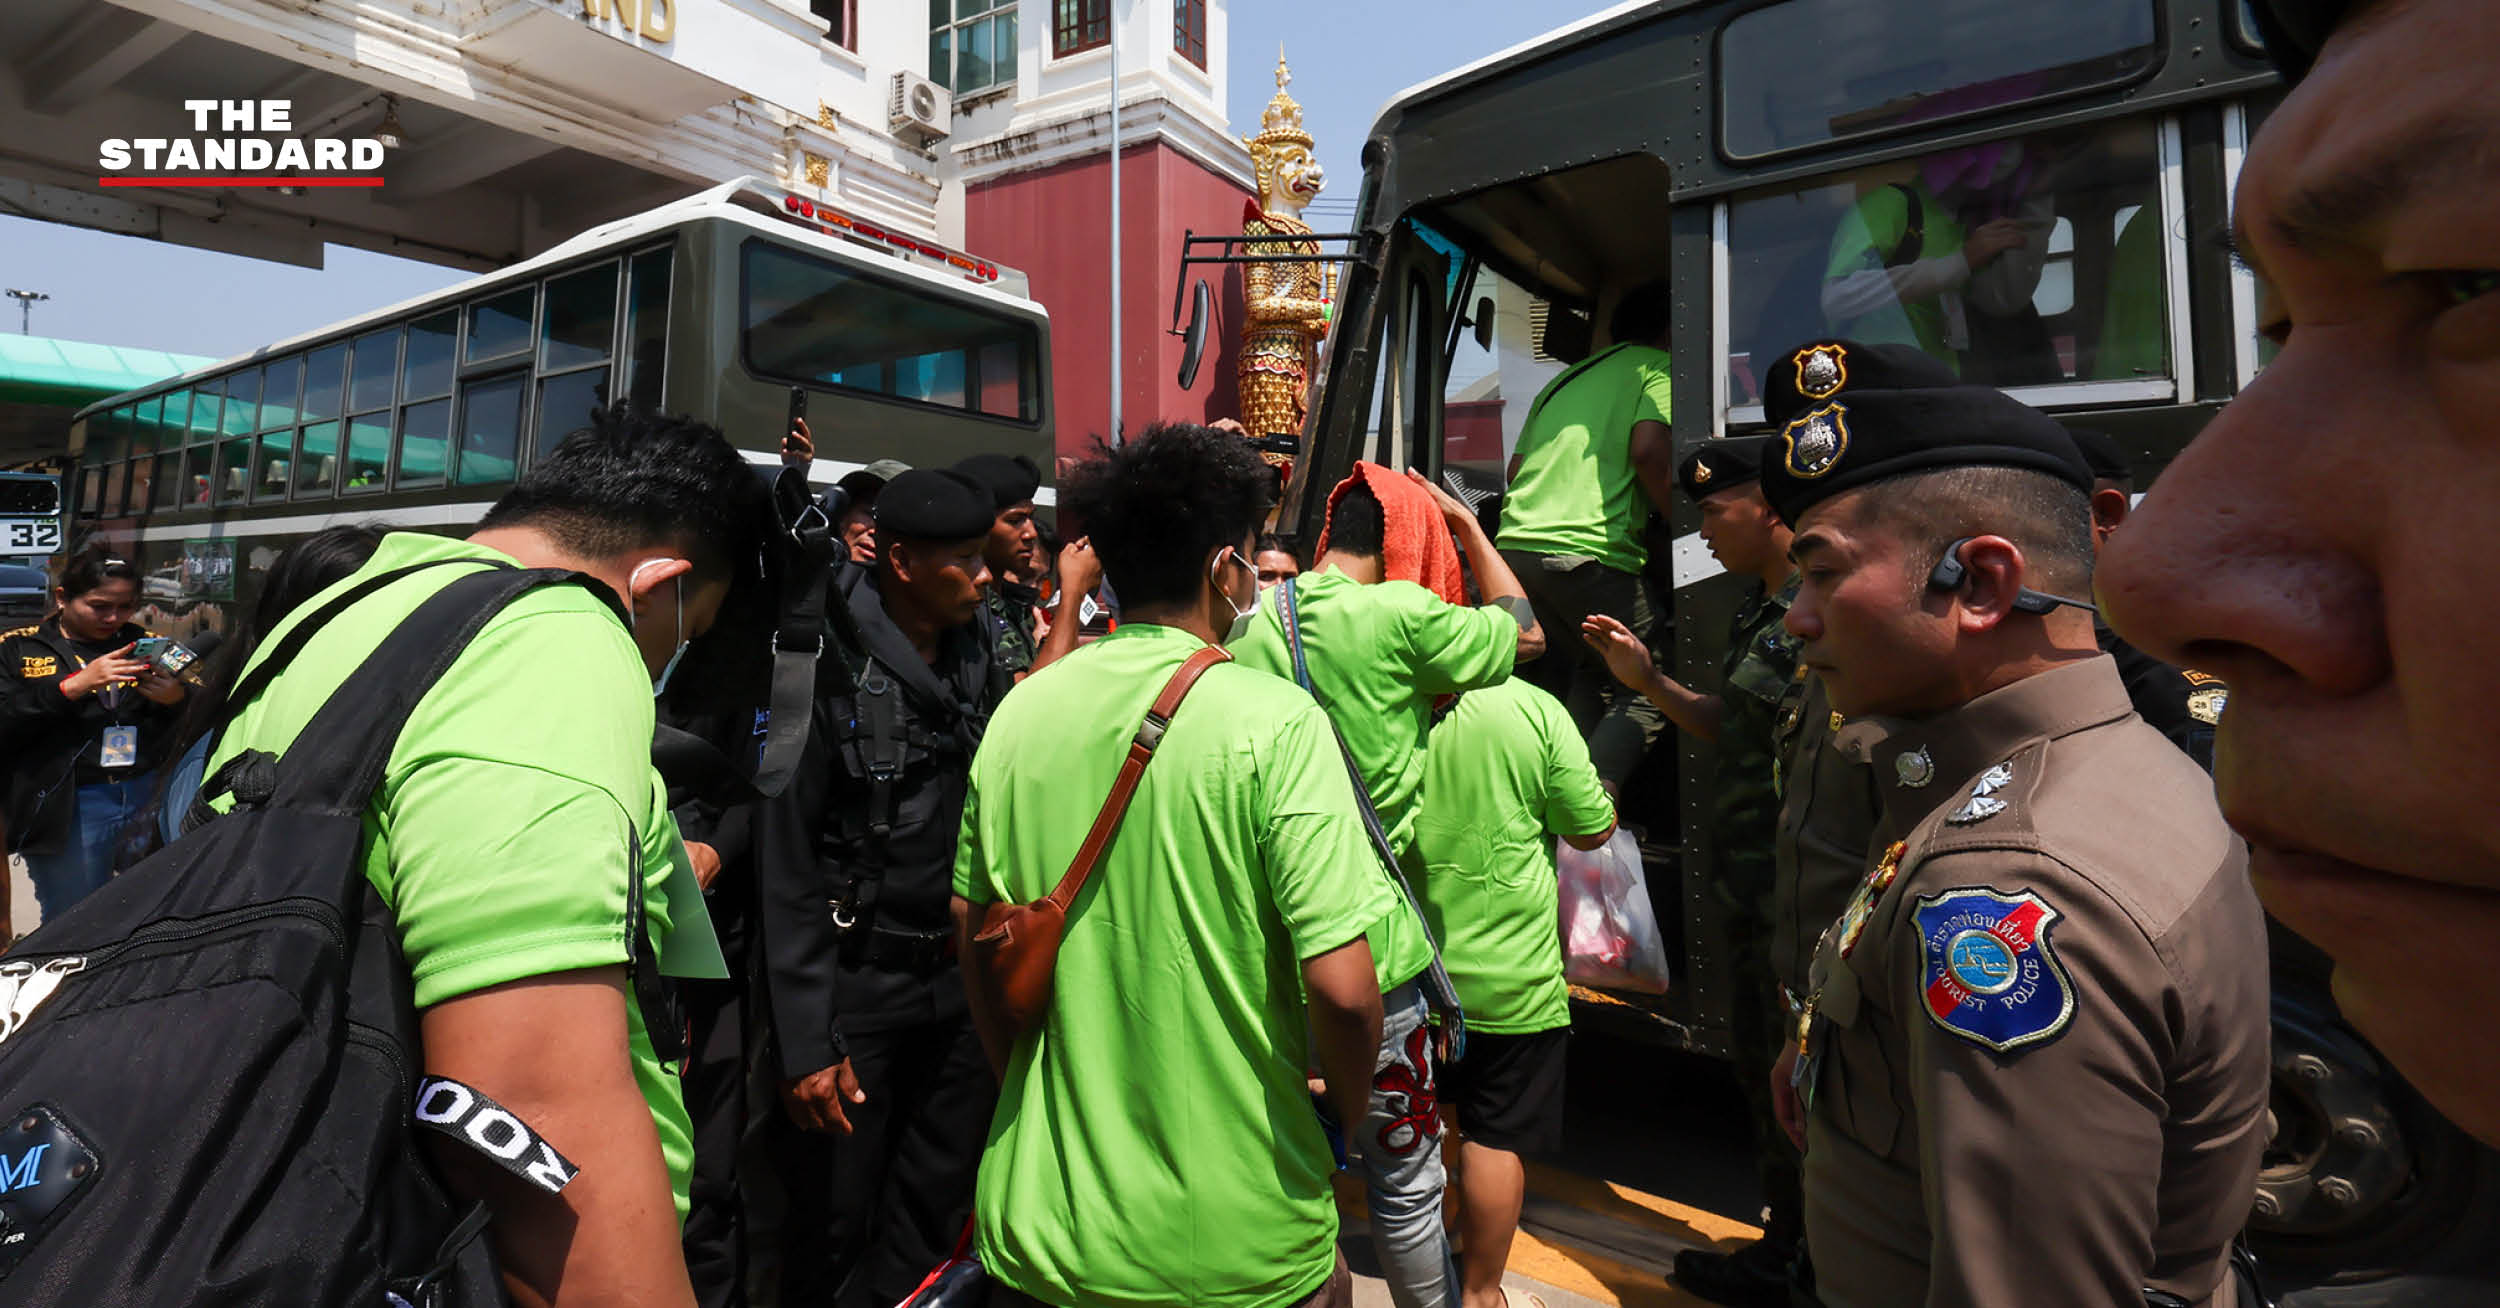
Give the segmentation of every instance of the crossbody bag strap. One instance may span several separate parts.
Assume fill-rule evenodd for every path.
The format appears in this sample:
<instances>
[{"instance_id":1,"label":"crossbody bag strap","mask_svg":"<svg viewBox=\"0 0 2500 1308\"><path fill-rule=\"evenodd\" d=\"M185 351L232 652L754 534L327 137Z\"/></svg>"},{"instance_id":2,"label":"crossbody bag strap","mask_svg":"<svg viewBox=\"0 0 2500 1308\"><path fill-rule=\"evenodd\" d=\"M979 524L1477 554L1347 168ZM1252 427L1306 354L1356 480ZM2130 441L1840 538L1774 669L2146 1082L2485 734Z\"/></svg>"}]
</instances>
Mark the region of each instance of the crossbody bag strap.
<instances>
[{"instance_id":1,"label":"crossbody bag strap","mask_svg":"<svg viewBox=\"0 0 2500 1308\"><path fill-rule=\"evenodd\" d=\"M1148 763L1184 698L1208 669L1231 659L1223 648L1210 645L1195 652L1177 669L1148 710L1104 804L1076 855L1049 897L1064 914L1081 891L1117 831Z\"/></svg>"},{"instance_id":2,"label":"crossbody bag strap","mask_svg":"<svg viewBox=\"0 0 2500 1308\"><path fill-rule=\"evenodd\" d=\"M1427 1003L1443 1021L1444 1060L1453 1061L1462 1056L1466 1039L1463 1005L1441 959L1441 951L1429 921L1409 885L1371 799L1367 783L1349 745L1322 704L1323 714L1327 717L1354 792L1357 810L1378 858L1408 908L1430 950L1431 960L1421 980ZM1278 584L1280 614L1287 637L1296 683L1318 700L1309 676L1300 632L1293 577Z\"/></svg>"}]
</instances>

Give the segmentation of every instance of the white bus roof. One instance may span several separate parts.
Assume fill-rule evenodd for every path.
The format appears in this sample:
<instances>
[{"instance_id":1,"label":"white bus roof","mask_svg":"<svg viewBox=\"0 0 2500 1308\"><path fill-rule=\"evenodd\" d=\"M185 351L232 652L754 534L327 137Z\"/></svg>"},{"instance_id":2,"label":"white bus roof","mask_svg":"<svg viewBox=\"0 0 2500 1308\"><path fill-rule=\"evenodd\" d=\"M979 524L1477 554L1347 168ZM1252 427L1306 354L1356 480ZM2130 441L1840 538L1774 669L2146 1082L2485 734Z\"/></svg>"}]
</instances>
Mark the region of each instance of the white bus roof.
<instances>
[{"instance_id":1,"label":"white bus roof","mask_svg":"<svg viewBox=\"0 0 2500 1308\"><path fill-rule=\"evenodd\" d=\"M676 201L592 227L528 259L443 288L273 342L96 402L78 412L77 419L113 406L129 394L169 388L240 364L404 317L424 307L467 300L506 282L531 279L549 268L609 247L623 246L693 220L712 219L732 222L885 275L920 284L936 295L977 300L1022 317L1048 319L1046 310L1024 293L1028 283L1023 273L994 264L999 281L990 285L916 263L864 240L828 235L815 222L779 216L786 192L752 176L742 176Z\"/></svg>"}]
</instances>

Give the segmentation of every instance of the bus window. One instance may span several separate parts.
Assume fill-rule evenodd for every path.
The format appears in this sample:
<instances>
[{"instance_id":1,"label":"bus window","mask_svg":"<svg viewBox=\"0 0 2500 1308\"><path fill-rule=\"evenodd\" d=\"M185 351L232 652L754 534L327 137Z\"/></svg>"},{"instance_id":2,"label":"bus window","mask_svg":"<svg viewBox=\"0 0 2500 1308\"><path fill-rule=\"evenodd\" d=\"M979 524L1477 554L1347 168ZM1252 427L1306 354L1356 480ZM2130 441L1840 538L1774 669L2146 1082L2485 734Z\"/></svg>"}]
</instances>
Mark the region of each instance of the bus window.
<instances>
[{"instance_id":1,"label":"bus window","mask_svg":"<svg viewBox=\"0 0 2500 1308\"><path fill-rule=\"evenodd\" d=\"M522 402L528 378L517 373L463 386L456 478L462 486L513 481L517 463Z\"/></svg>"},{"instance_id":2,"label":"bus window","mask_svg":"<svg viewBox=\"0 0 2500 1308\"><path fill-rule=\"evenodd\" d=\"M223 433L228 436L248 435L256 428L262 379L262 370L255 368L232 373L227 379L227 395L224 407Z\"/></svg>"},{"instance_id":3,"label":"bus window","mask_svg":"<svg viewBox=\"0 0 2500 1308\"><path fill-rule=\"evenodd\" d=\"M313 351L307 358L305 383L302 404L302 417L307 422L334 419L340 416L347 346L333 345Z\"/></svg>"},{"instance_id":4,"label":"bus window","mask_svg":"<svg viewBox=\"0 0 2500 1308\"><path fill-rule=\"evenodd\" d=\"M158 448L157 431L161 410L161 397L151 397L125 410L129 416L125 424L134 453L152 453Z\"/></svg>"},{"instance_id":5,"label":"bus window","mask_svg":"<svg viewBox=\"0 0 2500 1308\"><path fill-rule=\"evenodd\" d=\"M662 403L671 269L671 250L663 248L636 255L630 262L625 356L628 400L636 404L656 408Z\"/></svg>"},{"instance_id":6,"label":"bus window","mask_svg":"<svg viewBox=\"0 0 2500 1308\"><path fill-rule=\"evenodd\" d=\"M400 409L395 479L395 485L403 488L439 485L444 479L445 451L449 427L450 399L444 398L407 405Z\"/></svg>"},{"instance_id":7,"label":"bus window","mask_svg":"<svg viewBox=\"0 0 2500 1308\"><path fill-rule=\"evenodd\" d=\"M400 371L399 400L403 405L450 394L453 371L453 353L457 324L457 311L446 310L411 323L407 329Z\"/></svg>"},{"instance_id":8,"label":"bus window","mask_svg":"<svg viewBox=\"0 0 2500 1308\"><path fill-rule=\"evenodd\" d=\"M608 263L549 280L547 284L545 310L538 363L539 371L552 373L607 360L613 342L618 266Z\"/></svg>"},{"instance_id":9,"label":"bus window","mask_svg":"<svg viewBox=\"0 0 2500 1308\"><path fill-rule=\"evenodd\" d=\"M2087 89L2117 85L2151 72L2159 59L2155 0L2074 0L2046 6L2007 5L1991 0L1785 0L1745 12L1725 24L1719 39L1720 146L1730 159L1755 159L1801 148L1930 124Z\"/></svg>"},{"instance_id":10,"label":"bus window","mask_svg":"<svg viewBox=\"0 0 2500 1308\"><path fill-rule=\"evenodd\" d=\"M607 403L607 369L594 368L541 379L539 386L532 450L550 451L568 435L589 425L591 412Z\"/></svg>"},{"instance_id":11,"label":"bus window","mask_svg":"<svg viewBox=\"0 0 2500 1308\"><path fill-rule=\"evenodd\" d=\"M743 353L750 371L771 379L831 386L904 400L1031 421L1038 418L1038 330L1029 323L856 272L842 265L758 240L749 240L742 250L741 309ZM968 383L974 359L981 360L978 386ZM1014 386L1012 406L1005 387Z\"/></svg>"},{"instance_id":12,"label":"bus window","mask_svg":"<svg viewBox=\"0 0 2500 1308\"><path fill-rule=\"evenodd\" d=\"M386 486L390 438L390 411L384 411L356 415L349 419L345 477L341 490L348 494L377 492Z\"/></svg>"},{"instance_id":13,"label":"bus window","mask_svg":"<svg viewBox=\"0 0 2500 1308\"><path fill-rule=\"evenodd\" d=\"M263 431L282 428L291 428L299 421L298 414L304 367L301 356L270 363L265 371L258 428Z\"/></svg>"},{"instance_id":14,"label":"bus window","mask_svg":"<svg viewBox=\"0 0 2500 1308\"><path fill-rule=\"evenodd\" d=\"M518 288L471 306L469 310L468 338L465 358L469 363L497 359L527 351L532 341L536 287L532 285Z\"/></svg>"},{"instance_id":15,"label":"bus window","mask_svg":"<svg viewBox=\"0 0 2500 1308\"><path fill-rule=\"evenodd\" d=\"M182 455L177 449L154 455L151 502L153 510L168 511L180 507L182 496Z\"/></svg>"},{"instance_id":16,"label":"bus window","mask_svg":"<svg viewBox=\"0 0 2500 1308\"><path fill-rule=\"evenodd\" d=\"M178 390L164 394L159 422L159 449L179 449L188 443L187 436L188 413L191 402L191 391Z\"/></svg>"},{"instance_id":17,"label":"bus window","mask_svg":"<svg viewBox=\"0 0 2500 1308\"><path fill-rule=\"evenodd\" d=\"M387 328L360 336L355 340L348 386L348 409L360 413L389 407L392 402L394 378L398 367L397 328Z\"/></svg>"},{"instance_id":18,"label":"bus window","mask_svg":"<svg viewBox=\"0 0 2500 1308\"><path fill-rule=\"evenodd\" d=\"M303 429L296 461L294 494L297 499L326 498L333 489L338 465L339 423L334 420L308 424Z\"/></svg>"},{"instance_id":19,"label":"bus window","mask_svg":"<svg viewBox=\"0 0 2500 1308\"><path fill-rule=\"evenodd\" d=\"M1442 468L1456 471L1467 485L1482 490L1499 490L1507 485L1507 467L1533 400L1566 365L1540 351L1541 325L1554 310L1522 286L1479 263L1470 282L1462 286L1450 312L1463 319L1455 333L1443 388ZM1477 332L1489 329L1491 347L1479 344Z\"/></svg>"},{"instance_id":20,"label":"bus window","mask_svg":"<svg viewBox=\"0 0 2500 1308\"><path fill-rule=\"evenodd\" d=\"M145 514L154 500L153 484L157 469L159 456L141 454L129 463L130 481L125 513L134 517Z\"/></svg>"},{"instance_id":21,"label":"bus window","mask_svg":"<svg viewBox=\"0 0 2500 1308\"><path fill-rule=\"evenodd\" d=\"M217 446L217 457L214 474L214 503L221 506L246 502L252 445L250 437L227 439Z\"/></svg>"},{"instance_id":22,"label":"bus window","mask_svg":"<svg viewBox=\"0 0 2500 1308\"><path fill-rule=\"evenodd\" d=\"M1814 180L1805 185L1736 199L1728 213L1728 376L1732 404L1758 404L1762 378L1786 351L1817 335L1915 345L1955 368L1964 379L2004 387L2099 381L2171 382L2170 312L2158 125L2139 119L2074 133L1998 141Z\"/></svg>"},{"instance_id":23,"label":"bus window","mask_svg":"<svg viewBox=\"0 0 2500 1308\"><path fill-rule=\"evenodd\" d=\"M279 502L286 498L291 484L293 446L296 431L291 427L281 427L259 435L251 500L255 504Z\"/></svg>"},{"instance_id":24,"label":"bus window","mask_svg":"<svg viewBox=\"0 0 2500 1308\"><path fill-rule=\"evenodd\" d=\"M224 383L222 379L214 379L197 386L192 393L188 427L190 444L199 445L213 441L219 430L219 416L222 404Z\"/></svg>"}]
</instances>

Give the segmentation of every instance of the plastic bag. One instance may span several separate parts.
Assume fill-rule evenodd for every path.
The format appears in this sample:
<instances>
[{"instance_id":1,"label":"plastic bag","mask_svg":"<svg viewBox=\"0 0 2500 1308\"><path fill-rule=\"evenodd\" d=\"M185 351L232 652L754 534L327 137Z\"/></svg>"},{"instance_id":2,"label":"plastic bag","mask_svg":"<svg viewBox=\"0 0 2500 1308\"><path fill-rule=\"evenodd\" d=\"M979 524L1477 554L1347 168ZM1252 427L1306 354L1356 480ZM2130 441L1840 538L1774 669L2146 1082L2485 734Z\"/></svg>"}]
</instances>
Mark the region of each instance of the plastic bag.
<instances>
[{"instance_id":1,"label":"plastic bag","mask_svg":"<svg viewBox=\"0 0 2500 1308\"><path fill-rule=\"evenodd\" d=\"M1645 879L1637 843L1631 834L1619 828L1604 846L1594 851L1580 851L1558 841L1559 905L1567 981L1588 986L1665 994L1669 985L1668 962Z\"/></svg>"}]
</instances>

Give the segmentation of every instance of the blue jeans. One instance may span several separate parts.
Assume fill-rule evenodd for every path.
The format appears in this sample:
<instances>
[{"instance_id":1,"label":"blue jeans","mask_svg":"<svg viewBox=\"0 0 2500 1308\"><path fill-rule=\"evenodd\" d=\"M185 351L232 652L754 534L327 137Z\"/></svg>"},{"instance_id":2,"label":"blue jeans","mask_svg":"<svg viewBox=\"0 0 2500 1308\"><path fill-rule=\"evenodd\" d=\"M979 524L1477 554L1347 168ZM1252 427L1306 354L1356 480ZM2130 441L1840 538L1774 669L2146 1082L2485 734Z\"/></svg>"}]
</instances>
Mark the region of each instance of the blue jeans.
<instances>
[{"instance_id":1,"label":"blue jeans","mask_svg":"<svg viewBox=\"0 0 2500 1308\"><path fill-rule=\"evenodd\" d=\"M1426 1004L1418 986L1411 981L1385 994L1383 1030L1366 1120L1349 1141L1363 1174L1374 1249L1396 1308L1447 1308L1458 1303L1460 1283L1441 1215L1445 1176L1440 1154L1441 1131Z\"/></svg>"},{"instance_id":2,"label":"blue jeans","mask_svg":"<svg viewBox=\"0 0 2500 1308\"><path fill-rule=\"evenodd\" d=\"M127 824L149 800L154 778L144 775L77 787L71 828L64 847L55 853L24 853L43 921L48 922L105 884L113 875L114 851Z\"/></svg>"}]
</instances>

